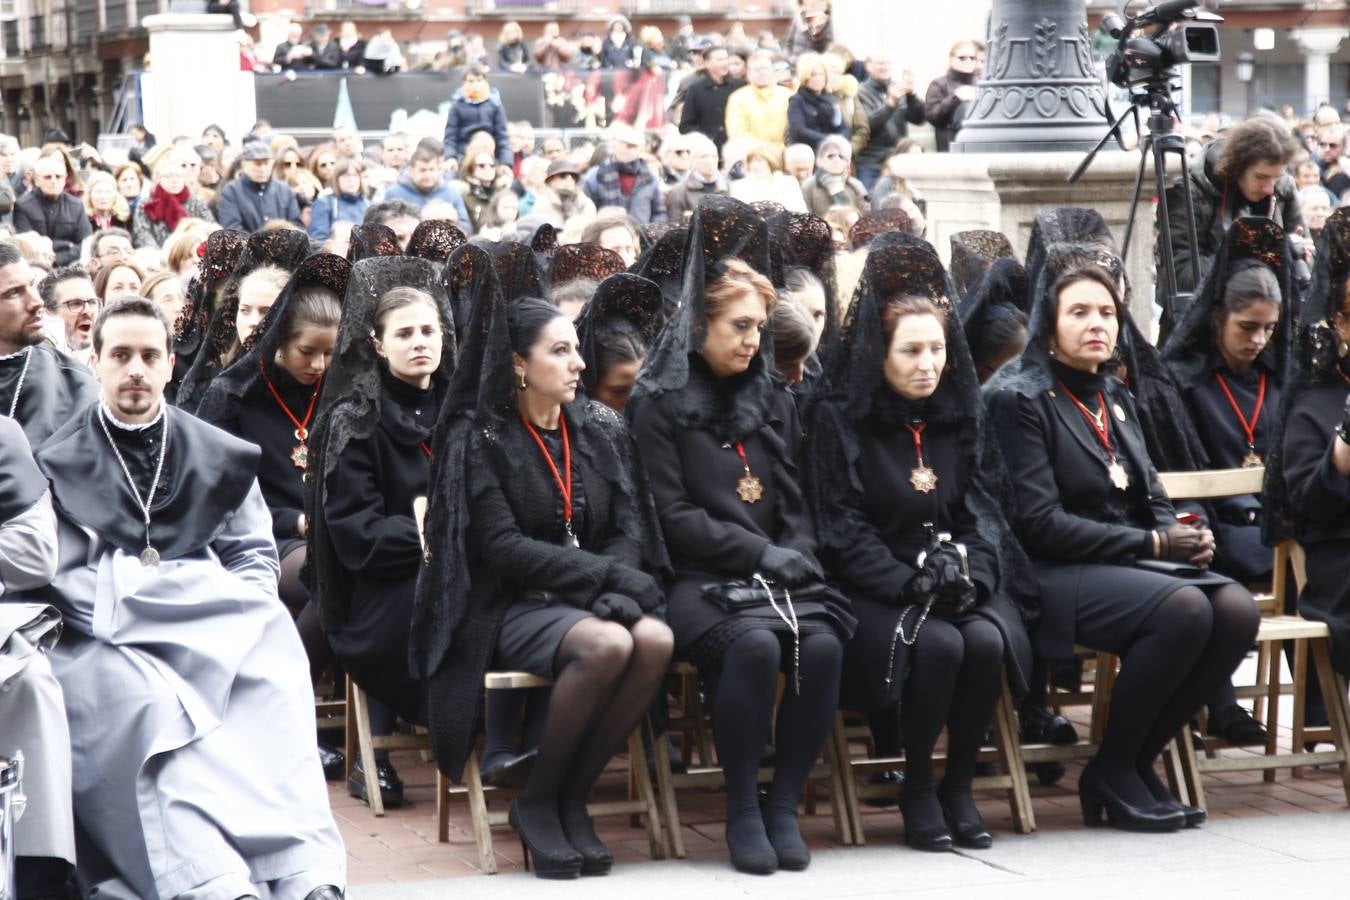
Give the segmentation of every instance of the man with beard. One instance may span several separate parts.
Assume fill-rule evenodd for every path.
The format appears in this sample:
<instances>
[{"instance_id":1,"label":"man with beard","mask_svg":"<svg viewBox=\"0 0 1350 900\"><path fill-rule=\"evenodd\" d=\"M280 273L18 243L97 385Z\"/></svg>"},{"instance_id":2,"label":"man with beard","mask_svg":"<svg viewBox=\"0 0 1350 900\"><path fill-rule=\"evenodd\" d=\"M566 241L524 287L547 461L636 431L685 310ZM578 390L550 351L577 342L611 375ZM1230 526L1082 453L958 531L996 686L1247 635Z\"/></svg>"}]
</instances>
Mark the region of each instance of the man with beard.
<instances>
[{"instance_id":1,"label":"man with beard","mask_svg":"<svg viewBox=\"0 0 1350 900\"><path fill-rule=\"evenodd\" d=\"M92 348L92 330L94 318L98 311L99 301L92 281L84 269L78 266L68 266L51 272L39 284L39 294L48 313L62 320L64 324L66 349L74 358L87 365L90 360Z\"/></svg>"},{"instance_id":2,"label":"man with beard","mask_svg":"<svg viewBox=\"0 0 1350 900\"><path fill-rule=\"evenodd\" d=\"M36 273L13 243L0 241L0 414L8 415L20 423L32 447L36 448L75 414L98 399L97 386L87 369L43 341L43 303L34 287Z\"/></svg>"},{"instance_id":3,"label":"man with beard","mask_svg":"<svg viewBox=\"0 0 1350 900\"><path fill-rule=\"evenodd\" d=\"M937 152L947 152L951 142L960 127L968 107L964 105L973 101L976 95L976 83L979 56L976 44L972 41L962 41L952 46L949 56L949 69L946 74L930 83L925 96L924 107L926 120L936 128Z\"/></svg>"},{"instance_id":4,"label":"man with beard","mask_svg":"<svg viewBox=\"0 0 1350 900\"><path fill-rule=\"evenodd\" d=\"M75 814L83 837L77 870L85 893L102 897L272 898L276 900L341 900L346 854L331 813L316 748L313 694L302 647L277 591L279 566L268 512L256 479L259 450L163 402L163 390L173 370L170 326L158 306L145 298L127 297L112 301L96 319L93 338L101 398L67 423L37 454L37 463L51 485L61 551L56 575L42 596L64 616L67 632L48 656L66 697L73 756Z\"/></svg>"}]
</instances>

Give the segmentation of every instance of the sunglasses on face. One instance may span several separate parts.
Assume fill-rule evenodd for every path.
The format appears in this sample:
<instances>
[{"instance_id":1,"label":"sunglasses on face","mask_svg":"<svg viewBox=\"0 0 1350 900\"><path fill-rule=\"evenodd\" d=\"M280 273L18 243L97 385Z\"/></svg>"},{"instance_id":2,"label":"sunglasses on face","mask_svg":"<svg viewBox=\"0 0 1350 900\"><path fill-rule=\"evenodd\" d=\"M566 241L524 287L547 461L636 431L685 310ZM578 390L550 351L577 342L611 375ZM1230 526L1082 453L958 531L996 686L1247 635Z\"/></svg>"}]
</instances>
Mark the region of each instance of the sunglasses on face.
<instances>
[{"instance_id":1,"label":"sunglasses on face","mask_svg":"<svg viewBox=\"0 0 1350 900\"><path fill-rule=\"evenodd\" d=\"M302 163L292 160L282 161L281 166L287 168L297 168L301 167Z\"/></svg>"}]
</instances>

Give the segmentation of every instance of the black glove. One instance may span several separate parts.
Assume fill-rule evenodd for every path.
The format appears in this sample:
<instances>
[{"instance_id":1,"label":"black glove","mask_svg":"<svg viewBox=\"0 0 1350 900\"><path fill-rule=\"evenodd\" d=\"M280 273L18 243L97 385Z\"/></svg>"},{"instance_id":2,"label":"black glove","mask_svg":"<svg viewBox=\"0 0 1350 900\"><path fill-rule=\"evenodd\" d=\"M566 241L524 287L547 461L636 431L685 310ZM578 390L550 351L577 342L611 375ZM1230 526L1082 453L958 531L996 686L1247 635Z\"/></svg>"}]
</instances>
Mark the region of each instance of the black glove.
<instances>
[{"instance_id":1,"label":"black glove","mask_svg":"<svg viewBox=\"0 0 1350 900\"><path fill-rule=\"evenodd\" d=\"M1346 402L1344 407L1342 420L1338 426L1336 432L1343 442L1350 444L1350 396L1347 396Z\"/></svg>"},{"instance_id":2,"label":"black glove","mask_svg":"<svg viewBox=\"0 0 1350 900\"><path fill-rule=\"evenodd\" d=\"M961 557L954 547L947 545L935 550L925 561L925 570L931 566L939 599L934 605L934 611L941 615L952 617L964 615L974 607L977 599L976 587L972 580L962 572Z\"/></svg>"},{"instance_id":3,"label":"black glove","mask_svg":"<svg viewBox=\"0 0 1350 900\"><path fill-rule=\"evenodd\" d=\"M1206 538L1208 531L1194 526L1179 524L1155 531L1159 539L1157 557L1162 560L1177 562L1191 562L1207 549L1212 549Z\"/></svg>"},{"instance_id":4,"label":"black glove","mask_svg":"<svg viewBox=\"0 0 1350 900\"><path fill-rule=\"evenodd\" d=\"M636 601L622 594L609 592L600 594L591 605L591 610L597 617L615 622L626 627L630 627L642 618L643 611Z\"/></svg>"},{"instance_id":5,"label":"black glove","mask_svg":"<svg viewBox=\"0 0 1350 900\"><path fill-rule=\"evenodd\" d=\"M926 566L920 568L905 584L901 589L899 598L901 605L926 605L936 592L936 582L933 574Z\"/></svg>"},{"instance_id":6,"label":"black glove","mask_svg":"<svg viewBox=\"0 0 1350 900\"><path fill-rule=\"evenodd\" d=\"M822 577L817 565L810 559L798 551L769 544L764 548L757 567L759 572L776 582L791 587Z\"/></svg>"},{"instance_id":7,"label":"black glove","mask_svg":"<svg viewBox=\"0 0 1350 900\"><path fill-rule=\"evenodd\" d=\"M621 563L617 563L611 566L601 586L601 592L621 594L633 600L645 612L651 612L659 608L663 601L663 594L659 584L654 577L643 571Z\"/></svg>"}]
</instances>

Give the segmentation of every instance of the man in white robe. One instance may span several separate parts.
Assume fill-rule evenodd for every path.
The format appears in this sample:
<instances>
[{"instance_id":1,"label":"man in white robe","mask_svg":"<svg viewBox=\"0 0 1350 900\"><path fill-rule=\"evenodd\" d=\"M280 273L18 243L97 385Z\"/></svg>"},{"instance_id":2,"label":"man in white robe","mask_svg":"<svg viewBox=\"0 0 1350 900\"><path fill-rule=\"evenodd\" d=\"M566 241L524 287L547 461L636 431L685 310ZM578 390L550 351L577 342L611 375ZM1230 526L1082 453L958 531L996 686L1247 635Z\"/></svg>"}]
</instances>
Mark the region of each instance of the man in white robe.
<instances>
[{"instance_id":1,"label":"man in white robe","mask_svg":"<svg viewBox=\"0 0 1350 900\"><path fill-rule=\"evenodd\" d=\"M37 453L38 465L50 481L59 527L60 562L46 597L66 618L66 634L50 656L65 693L74 760L74 803L81 839L78 872L82 887L104 900L171 898L190 900L337 900L345 883L345 850L333 820L317 753L313 695L303 649L277 591L278 564L269 515L256 482L258 449L163 403L162 394L172 372L171 331L157 305L131 297L110 303L94 324L95 367L103 398L64 425Z\"/></svg>"}]
</instances>

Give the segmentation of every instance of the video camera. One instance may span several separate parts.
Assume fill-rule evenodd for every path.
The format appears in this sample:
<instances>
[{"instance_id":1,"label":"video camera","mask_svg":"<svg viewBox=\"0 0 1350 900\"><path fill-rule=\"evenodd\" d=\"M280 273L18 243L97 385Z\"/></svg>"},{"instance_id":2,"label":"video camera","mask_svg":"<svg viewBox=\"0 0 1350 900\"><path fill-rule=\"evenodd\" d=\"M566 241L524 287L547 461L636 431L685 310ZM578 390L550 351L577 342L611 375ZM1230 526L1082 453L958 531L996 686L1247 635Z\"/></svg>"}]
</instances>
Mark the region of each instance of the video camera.
<instances>
[{"instance_id":1,"label":"video camera","mask_svg":"<svg viewBox=\"0 0 1350 900\"><path fill-rule=\"evenodd\" d=\"M1127 89L1134 86L1164 82L1177 75L1176 66L1183 64L1217 64L1220 60L1219 35L1215 22L1223 20L1209 12L1195 9L1200 0L1169 0L1146 9L1136 16L1126 19L1117 14L1110 14L1103 18L1103 28L1119 43L1106 62L1107 75L1112 84ZM1147 36L1135 34L1149 28L1154 29Z\"/></svg>"}]
</instances>

